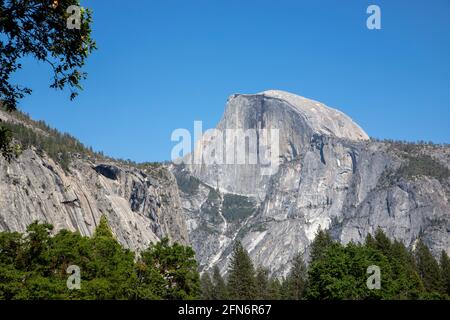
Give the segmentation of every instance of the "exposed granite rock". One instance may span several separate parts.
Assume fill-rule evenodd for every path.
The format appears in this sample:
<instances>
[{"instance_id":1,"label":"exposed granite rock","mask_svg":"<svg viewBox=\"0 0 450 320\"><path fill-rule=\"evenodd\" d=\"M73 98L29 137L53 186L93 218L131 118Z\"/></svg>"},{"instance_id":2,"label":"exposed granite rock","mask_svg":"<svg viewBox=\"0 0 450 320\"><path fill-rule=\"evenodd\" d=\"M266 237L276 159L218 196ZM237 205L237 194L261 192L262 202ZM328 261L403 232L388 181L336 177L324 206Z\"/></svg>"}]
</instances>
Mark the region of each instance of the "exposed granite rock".
<instances>
[{"instance_id":1,"label":"exposed granite rock","mask_svg":"<svg viewBox=\"0 0 450 320\"><path fill-rule=\"evenodd\" d=\"M28 149L18 158L9 163L0 157L0 230L24 231L27 225L36 220L50 222L55 226L55 230L66 229L79 231L82 235L91 235L103 214L107 217L113 232L121 243L132 249L141 249L165 236L184 244L189 242L174 176L163 166L143 171L120 163L96 164L84 159L73 159L70 168L70 172L66 172L56 163L44 155L39 155L33 149Z\"/></svg>"},{"instance_id":2,"label":"exposed granite rock","mask_svg":"<svg viewBox=\"0 0 450 320\"><path fill-rule=\"evenodd\" d=\"M275 128L280 129L280 156L282 160L278 171L272 176L262 176L259 165L197 165L175 166L171 169L177 178L192 244L195 249L202 268L207 269L216 264L225 272L232 246L235 240L240 240L249 252L254 262L268 268L276 275L286 275L291 258L299 251L308 255L309 246L319 228L328 229L334 238L344 243L351 241L363 241L368 232L374 233L379 226L392 238L404 241L410 247L420 237L430 246L436 255L442 250L450 251L450 205L449 201L450 179L433 174L444 170L432 170L440 164L449 167L449 147L424 146L413 152L409 150L398 150L395 143L370 141L365 133L346 116L317 102L280 91L267 91L256 95L232 95L228 101L225 113L217 127L221 130L236 128L248 129ZM422 161L417 169L407 167L417 165L410 159ZM423 163L431 166L431 170L421 171ZM208 144L204 148L208 153ZM421 160L422 155L428 155Z\"/></svg>"},{"instance_id":3,"label":"exposed granite rock","mask_svg":"<svg viewBox=\"0 0 450 320\"><path fill-rule=\"evenodd\" d=\"M253 95L233 95L229 98L224 115L216 127L225 135L228 129L255 130L257 141L263 135L262 130L279 129L279 155L283 161L290 161L302 154L303 150L308 147L314 138L319 145L321 137L333 136L356 141L369 139L367 134L352 121L349 117L338 111L327 107L321 103L281 91L272 90ZM196 164L189 165L189 169L194 175L207 184L218 188L222 191L258 197L261 201L267 192L270 176L262 174L264 167L259 160L257 164L227 164L214 166L210 165ZM202 142L203 154L211 154L215 145L208 142L206 137ZM262 151L258 143L256 153L260 161ZM241 140L237 141L237 145L245 145L245 137L241 136ZM238 151L236 147L232 158L237 159ZM224 145L227 145L227 137L224 137ZM230 155L224 151L225 157ZM197 144L197 153L200 146Z\"/></svg>"}]
</instances>

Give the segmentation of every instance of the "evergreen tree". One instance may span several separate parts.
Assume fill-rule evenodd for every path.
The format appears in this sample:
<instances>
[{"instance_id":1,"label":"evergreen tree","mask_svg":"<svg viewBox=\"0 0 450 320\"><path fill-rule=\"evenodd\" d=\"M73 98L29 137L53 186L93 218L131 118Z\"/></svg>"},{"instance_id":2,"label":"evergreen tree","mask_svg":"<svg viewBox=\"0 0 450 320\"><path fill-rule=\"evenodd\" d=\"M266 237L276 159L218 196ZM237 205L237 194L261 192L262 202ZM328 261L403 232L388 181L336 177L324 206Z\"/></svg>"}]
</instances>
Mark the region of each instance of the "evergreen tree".
<instances>
[{"instance_id":1,"label":"evergreen tree","mask_svg":"<svg viewBox=\"0 0 450 320\"><path fill-rule=\"evenodd\" d=\"M389 256L390 252L392 244L390 240L386 235L381 228L378 228L375 234L375 248L381 251L384 254Z\"/></svg>"},{"instance_id":2,"label":"evergreen tree","mask_svg":"<svg viewBox=\"0 0 450 320\"><path fill-rule=\"evenodd\" d=\"M333 300L362 299L374 299L389 298L389 294L392 281L390 267L387 258L377 250L364 246L351 243L346 246L334 243L325 250L321 258L310 265L308 272L309 286L306 294L308 299L318 300L327 299ZM367 273L367 268L373 265L378 266L382 272L381 286L380 290L376 289L369 289L367 286L367 280L369 276Z\"/></svg>"},{"instance_id":3,"label":"evergreen tree","mask_svg":"<svg viewBox=\"0 0 450 320\"><path fill-rule=\"evenodd\" d=\"M307 285L307 268L303 259L303 255L299 252L294 258L292 262L292 266L290 271L286 279L287 285L287 291L286 298L290 300L299 300L303 299L304 295Z\"/></svg>"},{"instance_id":4,"label":"evergreen tree","mask_svg":"<svg viewBox=\"0 0 450 320\"><path fill-rule=\"evenodd\" d=\"M365 240L365 245L368 247L375 249L377 249L376 241L373 236L369 233L368 233Z\"/></svg>"},{"instance_id":5,"label":"evergreen tree","mask_svg":"<svg viewBox=\"0 0 450 320\"><path fill-rule=\"evenodd\" d=\"M281 300L282 298L282 284L281 284L279 279L274 277L269 280L269 296L271 300Z\"/></svg>"},{"instance_id":6,"label":"evergreen tree","mask_svg":"<svg viewBox=\"0 0 450 320\"><path fill-rule=\"evenodd\" d=\"M270 299L269 288L269 270L265 268L261 267L258 267L256 273L256 299L259 300L268 300Z\"/></svg>"},{"instance_id":7,"label":"evergreen tree","mask_svg":"<svg viewBox=\"0 0 450 320\"><path fill-rule=\"evenodd\" d=\"M227 291L231 299L242 300L253 300L256 296L255 271L251 260L247 252L243 247L241 243L237 242L234 247L231 259L228 275Z\"/></svg>"},{"instance_id":8,"label":"evergreen tree","mask_svg":"<svg viewBox=\"0 0 450 320\"><path fill-rule=\"evenodd\" d=\"M175 244L169 245L167 239L152 246L143 252L141 258L136 260L133 252L122 247L113 236L105 218L102 218L93 238L83 237L79 233L62 230L53 236L49 236L53 226L46 224L32 223L27 229L27 233L23 235L18 233L0 232L0 299L189 299L198 297L198 275L192 249ZM72 265L78 266L81 273L81 288L77 290L68 290L66 283L68 276L66 269Z\"/></svg>"},{"instance_id":9,"label":"evergreen tree","mask_svg":"<svg viewBox=\"0 0 450 320\"><path fill-rule=\"evenodd\" d=\"M416 245L415 252L416 261L419 274L423 282L425 289L430 293L444 293L444 288L443 281L441 275L441 271L438 262L436 261L428 247L420 239Z\"/></svg>"},{"instance_id":10,"label":"evergreen tree","mask_svg":"<svg viewBox=\"0 0 450 320\"><path fill-rule=\"evenodd\" d=\"M206 300L213 300L214 298L214 287L210 277L209 273L205 271L201 276L200 280L201 290L201 299Z\"/></svg>"},{"instance_id":11,"label":"evergreen tree","mask_svg":"<svg viewBox=\"0 0 450 320\"><path fill-rule=\"evenodd\" d=\"M386 255L389 260L392 270L393 284L391 292L391 297L397 299L418 299L424 293L425 289L418 273L414 258L411 252L406 248L402 242L394 241L390 247L389 253Z\"/></svg>"},{"instance_id":12,"label":"evergreen tree","mask_svg":"<svg viewBox=\"0 0 450 320\"><path fill-rule=\"evenodd\" d=\"M12 156L13 156L12 147L12 134L10 130L6 127L0 126L0 155L4 156L7 160L11 160ZM0 118L0 125L1 123L2 122Z\"/></svg>"},{"instance_id":13,"label":"evergreen tree","mask_svg":"<svg viewBox=\"0 0 450 320\"><path fill-rule=\"evenodd\" d=\"M321 229L319 229L316 235L314 240L311 244L310 253L310 262L311 264L321 259L324 255L325 250L330 246L334 243L333 242L331 238L327 232Z\"/></svg>"},{"instance_id":14,"label":"evergreen tree","mask_svg":"<svg viewBox=\"0 0 450 320\"><path fill-rule=\"evenodd\" d=\"M225 300L228 298L227 289L225 282L223 278L220 273L220 271L217 265L213 267L213 278L212 280L214 288L213 295L213 299L216 300Z\"/></svg>"},{"instance_id":15,"label":"evergreen tree","mask_svg":"<svg viewBox=\"0 0 450 320\"><path fill-rule=\"evenodd\" d=\"M164 238L159 242L152 245L141 254L142 262L148 266L152 266L156 267L158 273L161 274L164 280L164 290L162 298L171 300L176 299L190 300L198 298L200 294L200 278L197 269L197 263L195 259L195 252L189 247L183 246L177 243L170 245L168 238Z\"/></svg>"},{"instance_id":16,"label":"evergreen tree","mask_svg":"<svg viewBox=\"0 0 450 320\"><path fill-rule=\"evenodd\" d=\"M23 285L23 279L25 278L27 273L22 270L24 265L21 260L23 256L24 248L24 242L20 233L14 232L11 233L7 232L0 232L0 300L10 300L17 296Z\"/></svg>"},{"instance_id":17,"label":"evergreen tree","mask_svg":"<svg viewBox=\"0 0 450 320\"><path fill-rule=\"evenodd\" d=\"M94 234L94 238L97 237L102 237L113 238L113 234L110 228L108 223L107 218L105 215L102 215L100 219L99 225L97 227Z\"/></svg>"},{"instance_id":18,"label":"evergreen tree","mask_svg":"<svg viewBox=\"0 0 450 320\"><path fill-rule=\"evenodd\" d=\"M436 299L449 298L450 261L446 253L442 252L439 265L425 245L419 240L413 255L400 241L391 241L380 232L374 237L367 237L364 245L331 243L321 247L315 242L316 258L307 271L301 254L296 256L287 278L281 282L276 278L269 278L269 270L259 267L255 272L249 256L240 243L235 244L231 261L227 286L221 276L218 267L214 266L212 279L207 271L199 278L193 249L176 244L170 244L168 239L164 239L143 251L137 260L132 251L121 247L108 225L106 217L102 217L93 237L83 237L79 233L62 230L51 237L52 225L35 222L29 225L25 234L14 232L0 232L0 299L196 299L200 297L204 299L298 299L306 297L310 299ZM71 264L80 267L82 281L80 290L68 290L66 283L68 277L66 270ZM376 290L367 288L367 266L379 266L381 273L381 288ZM321 240L328 238L322 234L320 244L329 243Z\"/></svg>"},{"instance_id":19,"label":"evergreen tree","mask_svg":"<svg viewBox=\"0 0 450 320\"><path fill-rule=\"evenodd\" d=\"M114 236L105 217L103 214L92 238L87 243L89 263L84 263L81 258L76 260L74 264L79 266L83 273L83 276L87 276L90 280L81 285L80 293L87 299L128 299L137 294L130 289L136 287L137 277L135 270L135 257L134 253L127 249L123 248ZM86 250L82 247L81 250Z\"/></svg>"},{"instance_id":20,"label":"evergreen tree","mask_svg":"<svg viewBox=\"0 0 450 320\"><path fill-rule=\"evenodd\" d=\"M25 238L25 242L24 251L21 262L24 263L25 267L27 271L45 270L48 265L48 253L50 238L50 233L53 228L53 226L47 223L41 224L36 221L27 227L27 233Z\"/></svg>"},{"instance_id":21,"label":"evergreen tree","mask_svg":"<svg viewBox=\"0 0 450 320\"><path fill-rule=\"evenodd\" d=\"M289 294L289 283L286 278L282 278L280 281L280 299L283 300L288 300L290 299Z\"/></svg>"},{"instance_id":22,"label":"evergreen tree","mask_svg":"<svg viewBox=\"0 0 450 320\"><path fill-rule=\"evenodd\" d=\"M442 250L440 260L440 265L441 271L444 287L444 291L450 298L450 260L447 254L444 250Z\"/></svg>"}]
</instances>

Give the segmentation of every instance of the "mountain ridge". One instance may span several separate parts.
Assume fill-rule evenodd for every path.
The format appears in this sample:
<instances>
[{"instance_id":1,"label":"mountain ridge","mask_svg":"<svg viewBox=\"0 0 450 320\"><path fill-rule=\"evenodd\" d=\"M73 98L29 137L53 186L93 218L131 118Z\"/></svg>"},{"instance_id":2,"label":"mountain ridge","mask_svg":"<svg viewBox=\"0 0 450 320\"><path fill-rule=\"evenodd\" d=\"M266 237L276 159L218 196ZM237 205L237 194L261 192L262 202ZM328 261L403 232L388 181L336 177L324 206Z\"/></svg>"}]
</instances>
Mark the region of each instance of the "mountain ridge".
<instances>
[{"instance_id":1,"label":"mountain ridge","mask_svg":"<svg viewBox=\"0 0 450 320\"><path fill-rule=\"evenodd\" d=\"M233 95L228 99L224 114L216 128L223 132L229 129L256 130L257 134L267 128L279 128L280 160L278 170L272 175L262 175L259 164L232 165L226 164L201 165L191 164L172 168L179 184L192 177L203 183L198 188L180 192L192 242L202 268L211 269L210 258L214 257L223 273L227 270L229 254L235 240L241 241L250 254L254 262L267 268L277 275L286 275L286 266L297 251L308 255L310 243L319 229L328 229L335 239L343 243L364 241L365 236L380 227L389 237L399 239L410 247L420 236L437 254L442 250L450 251L450 212L449 197L450 183L448 146L409 148L408 152L397 151L395 142L384 142L367 139L364 131L358 129L348 136L325 133L320 130L322 123L308 122L305 115L292 108L284 95L281 100L278 91L268 94ZM213 152L214 146L206 143L202 150L208 154ZM296 97L302 101L315 104L306 98ZM350 131L360 126L347 125Z\"/></svg>"}]
</instances>

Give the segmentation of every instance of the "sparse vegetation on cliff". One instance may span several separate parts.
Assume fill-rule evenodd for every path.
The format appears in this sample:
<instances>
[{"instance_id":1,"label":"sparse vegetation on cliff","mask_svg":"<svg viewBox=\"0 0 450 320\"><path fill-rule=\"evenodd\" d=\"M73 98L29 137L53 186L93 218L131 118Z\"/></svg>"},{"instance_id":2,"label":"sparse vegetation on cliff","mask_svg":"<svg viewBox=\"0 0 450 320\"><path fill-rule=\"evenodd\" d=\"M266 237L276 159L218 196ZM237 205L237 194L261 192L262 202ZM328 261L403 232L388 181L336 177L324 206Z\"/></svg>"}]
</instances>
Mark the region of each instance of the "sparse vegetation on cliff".
<instances>
[{"instance_id":1,"label":"sparse vegetation on cliff","mask_svg":"<svg viewBox=\"0 0 450 320\"><path fill-rule=\"evenodd\" d=\"M163 163L153 162L137 163L131 160L115 159L106 156L100 151L95 151L90 147L86 146L70 134L62 133L56 129L52 128L43 121L34 121L28 115L18 111L13 111L8 113L15 121L2 121L1 134L5 136L4 141L6 142L0 148L0 152L6 150L3 155L9 158L19 154L21 150L25 150L32 147L36 149L38 153L45 153L65 170L69 172L71 160L78 157L99 161L106 161L104 160L114 161L143 170L149 169L151 170L160 168ZM10 143L15 140L16 144Z\"/></svg>"},{"instance_id":2,"label":"sparse vegetation on cliff","mask_svg":"<svg viewBox=\"0 0 450 320\"><path fill-rule=\"evenodd\" d=\"M441 156L443 160L450 159L450 146L445 144L435 144L428 142L421 141L416 143L412 142L387 140L382 140L372 139L372 140L385 143L390 153L397 155L403 161L397 169L387 168L379 180L378 185L381 188L395 184L401 178L411 180L423 176L434 178L445 184L450 177L450 169L434 156L436 154Z\"/></svg>"}]
</instances>

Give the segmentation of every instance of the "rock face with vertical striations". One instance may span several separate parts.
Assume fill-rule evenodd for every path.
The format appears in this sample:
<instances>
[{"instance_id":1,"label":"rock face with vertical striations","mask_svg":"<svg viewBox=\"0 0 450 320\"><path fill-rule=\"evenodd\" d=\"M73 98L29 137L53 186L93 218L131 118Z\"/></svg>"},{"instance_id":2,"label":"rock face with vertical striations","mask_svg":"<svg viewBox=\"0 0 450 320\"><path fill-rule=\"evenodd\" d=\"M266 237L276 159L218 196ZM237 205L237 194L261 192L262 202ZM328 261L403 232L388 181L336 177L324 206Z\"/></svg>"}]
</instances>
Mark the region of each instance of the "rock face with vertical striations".
<instances>
[{"instance_id":1,"label":"rock face with vertical striations","mask_svg":"<svg viewBox=\"0 0 450 320\"><path fill-rule=\"evenodd\" d=\"M72 155L69 167L65 169L41 150L32 147L26 149L19 157L8 163L4 158L0 156L0 230L17 231L23 232L29 224L36 220L49 222L55 226L55 232L61 229L68 229L88 236L92 235L102 215L106 216L114 234L123 245L134 250L139 250L166 236L173 240L187 245L189 240L175 178L164 165L137 168L119 161L91 159L82 155ZM23 124L30 130L41 136L50 134L34 126L32 121L24 121L0 110L0 120Z\"/></svg>"},{"instance_id":2,"label":"rock face with vertical striations","mask_svg":"<svg viewBox=\"0 0 450 320\"><path fill-rule=\"evenodd\" d=\"M169 171L163 167L147 172L117 163L97 164L81 159L73 160L68 173L52 160L44 155L38 155L34 149L25 150L18 159L6 164L4 160L0 160L0 230L24 231L27 225L36 220L50 222L55 226L55 230L66 229L79 232L83 235L92 235L102 215L106 215L113 232L121 243L132 249L141 249L165 236L187 245L188 238L175 180Z\"/></svg>"},{"instance_id":3,"label":"rock face with vertical striations","mask_svg":"<svg viewBox=\"0 0 450 320\"><path fill-rule=\"evenodd\" d=\"M328 229L334 238L344 243L364 240L367 233L374 233L380 226L390 237L403 241L410 247L420 236L437 254L442 250L450 251L450 205L449 200L450 180L449 167L450 150L449 146L413 145L391 142L372 141L365 132L346 115L321 103L285 92L272 90L250 95L233 95L229 98L224 115L217 126L218 130L235 129L254 129L258 132L265 128L279 128L279 169L272 175L261 175L261 164L231 165L201 165L195 164L175 166L171 169L177 178L192 244L204 269L210 268L217 263L225 273L233 242L240 240L255 262L270 269L275 275L285 275L289 267L289 262L298 251L308 254L309 246L319 228ZM203 144L203 152L211 152L209 144Z\"/></svg>"},{"instance_id":4,"label":"rock face with vertical striations","mask_svg":"<svg viewBox=\"0 0 450 320\"><path fill-rule=\"evenodd\" d=\"M239 145L245 145L246 137L254 138L258 141L263 138L263 130L279 129L279 155L284 162L297 158L312 141L320 145L320 138L329 136L352 141L362 141L370 139L366 133L347 116L341 112L327 107L321 103L281 91L270 90L254 95L233 95L229 98L224 116L223 116L216 128L225 134L228 129L241 129L243 133L251 133L233 140ZM224 165L202 165L194 164L189 167L190 171L203 182L227 192L254 196L262 199L266 194L270 176L261 172L264 166L260 165L263 161L258 161L259 164L254 165L230 164L225 161L226 156L230 156L226 151L224 146ZM208 144L207 139L203 139L202 148L205 155L214 152L209 148L214 148L215 144ZM259 158L263 151L258 144L256 152ZM231 159L236 159L239 155L236 147ZM224 139L225 146L229 141L227 135Z\"/></svg>"}]
</instances>

